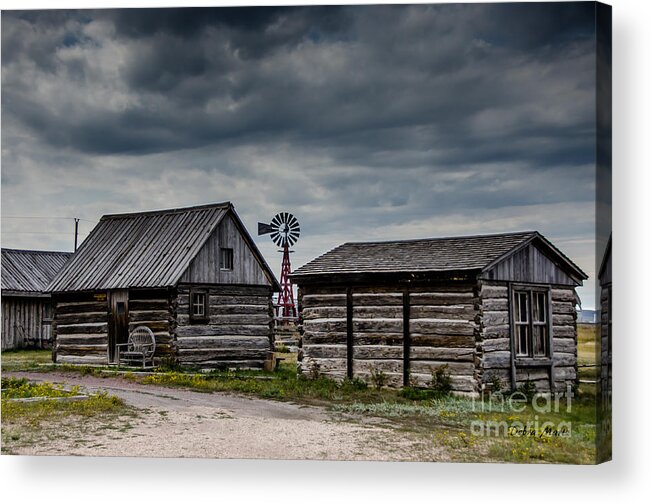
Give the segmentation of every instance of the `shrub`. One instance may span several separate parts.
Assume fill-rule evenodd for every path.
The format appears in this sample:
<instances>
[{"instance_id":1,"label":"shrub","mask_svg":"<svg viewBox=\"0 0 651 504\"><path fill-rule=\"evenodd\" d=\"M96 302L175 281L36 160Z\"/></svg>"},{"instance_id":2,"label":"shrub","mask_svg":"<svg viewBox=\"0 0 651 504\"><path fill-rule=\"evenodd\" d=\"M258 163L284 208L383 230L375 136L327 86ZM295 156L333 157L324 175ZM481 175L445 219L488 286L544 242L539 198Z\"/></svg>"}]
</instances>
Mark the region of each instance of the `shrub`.
<instances>
[{"instance_id":1,"label":"shrub","mask_svg":"<svg viewBox=\"0 0 651 504\"><path fill-rule=\"evenodd\" d=\"M517 391L521 393L526 397L529 402L531 402L537 391L534 382L530 381L531 380L527 380L517 388Z\"/></svg>"},{"instance_id":2,"label":"shrub","mask_svg":"<svg viewBox=\"0 0 651 504\"><path fill-rule=\"evenodd\" d=\"M309 373L310 378L315 380L319 378L321 373L320 372L320 366L318 362L314 361L313 360L310 366Z\"/></svg>"},{"instance_id":3,"label":"shrub","mask_svg":"<svg viewBox=\"0 0 651 504\"><path fill-rule=\"evenodd\" d=\"M376 389L380 389L386 385L388 380L387 375L383 371L373 368L370 372L370 379L372 383Z\"/></svg>"},{"instance_id":4,"label":"shrub","mask_svg":"<svg viewBox=\"0 0 651 504\"><path fill-rule=\"evenodd\" d=\"M489 386L490 393L497 394L501 392L503 388L503 383L500 377L495 374L491 374L488 378L487 382Z\"/></svg>"},{"instance_id":5,"label":"shrub","mask_svg":"<svg viewBox=\"0 0 651 504\"><path fill-rule=\"evenodd\" d=\"M447 364L437 367L432 373L432 378L430 384L430 388L435 391L443 395L447 395L451 392L452 388L452 383L450 374L448 370L449 366Z\"/></svg>"},{"instance_id":6,"label":"shrub","mask_svg":"<svg viewBox=\"0 0 651 504\"><path fill-rule=\"evenodd\" d=\"M352 390L365 390L368 388L368 384L363 380L357 377L352 378L354 379L345 379L342 383L342 388Z\"/></svg>"},{"instance_id":7,"label":"shrub","mask_svg":"<svg viewBox=\"0 0 651 504\"><path fill-rule=\"evenodd\" d=\"M165 372L180 371L181 367L177 361L174 355L164 355L161 359L158 368L159 371Z\"/></svg>"}]
</instances>

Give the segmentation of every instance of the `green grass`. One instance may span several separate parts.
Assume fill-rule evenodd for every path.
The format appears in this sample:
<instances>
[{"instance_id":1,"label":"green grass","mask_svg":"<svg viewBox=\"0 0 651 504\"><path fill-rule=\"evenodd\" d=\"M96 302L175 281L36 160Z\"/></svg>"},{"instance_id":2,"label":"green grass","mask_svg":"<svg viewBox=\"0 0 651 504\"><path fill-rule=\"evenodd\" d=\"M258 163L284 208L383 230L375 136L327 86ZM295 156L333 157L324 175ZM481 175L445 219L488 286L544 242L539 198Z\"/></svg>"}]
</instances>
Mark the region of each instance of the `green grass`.
<instances>
[{"instance_id":1,"label":"green grass","mask_svg":"<svg viewBox=\"0 0 651 504\"><path fill-rule=\"evenodd\" d=\"M596 341L599 326L595 324L577 324L578 350L578 361L579 365L586 364L594 364L596 357Z\"/></svg>"},{"instance_id":2,"label":"green grass","mask_svg":"<svg viewBox=\"0 0 651 504\"><path fill-rule=\"evenodd\" d=\"M26 378L2 378L2 399L31 398L36 397L57 398L74 396L79 394L79 386L72 387L70 390L65 390L63 386L57 386L47 382L37 383L30 383Z\"/></svg>"},{"instance_id":3,"label":"green grass","mask_svg":"<svg viewBox=\"0 0 651 504\"><path fill-rule=\"evenodd\" d=\"M42 365L52 364L52 354L50 350L3 350L0 355L0 359L3 371L24 370L34 370L39 369Z\"/></svg>"}]
</instances>

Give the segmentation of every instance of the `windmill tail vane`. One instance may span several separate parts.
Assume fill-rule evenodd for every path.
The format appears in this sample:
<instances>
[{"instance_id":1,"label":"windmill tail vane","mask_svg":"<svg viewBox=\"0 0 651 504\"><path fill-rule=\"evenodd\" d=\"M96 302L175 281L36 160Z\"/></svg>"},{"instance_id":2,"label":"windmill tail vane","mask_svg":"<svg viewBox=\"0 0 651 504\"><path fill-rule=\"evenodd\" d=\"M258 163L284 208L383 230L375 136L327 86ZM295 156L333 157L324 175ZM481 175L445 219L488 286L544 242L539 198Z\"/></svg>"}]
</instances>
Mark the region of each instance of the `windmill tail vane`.
<instances>
[{"instance_id":1,"label":"windmill tail vane","mask_svg":"<svg viewBox=\"0 0 651 504\"><path fill-rule=\"evenodd\" d=\"M275 215L270 223L258 223L258 236L262 235L269 234L271 239L277 246L282 247L283 257L282 261L280 283L281 289L276 306L276 317L282 320L295 320L297 316L297 311L293 293L293 289L289 276L291 272L290 253L289 248L296 243L300 235L300 226L298 220L291 214L286 212L282 212Z\"/></svg>"}]
</instances>

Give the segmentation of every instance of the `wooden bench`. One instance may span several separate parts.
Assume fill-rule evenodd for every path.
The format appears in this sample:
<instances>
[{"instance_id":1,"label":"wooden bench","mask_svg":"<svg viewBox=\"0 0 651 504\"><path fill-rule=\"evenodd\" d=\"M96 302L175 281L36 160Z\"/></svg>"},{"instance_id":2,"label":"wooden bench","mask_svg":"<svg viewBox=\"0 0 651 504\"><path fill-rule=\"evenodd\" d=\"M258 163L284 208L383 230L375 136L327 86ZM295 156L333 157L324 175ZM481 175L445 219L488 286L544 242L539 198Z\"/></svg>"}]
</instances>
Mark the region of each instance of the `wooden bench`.
<instances>
[{"instance_id":1,"label":"wooden bench","mask_svg":"<svg viewBox=\"0 0 651 504\"><path fill-rule=\"evenodd\" d=\"M145 326L138 326L129 334L128 343L116 344L118 366L121 364L131 364L135 362L141 363L143 370L146 366L146 362L150 362L153 367L153 359L155 351L155 338L151 329Z\"/></svg>"}]
</instances>

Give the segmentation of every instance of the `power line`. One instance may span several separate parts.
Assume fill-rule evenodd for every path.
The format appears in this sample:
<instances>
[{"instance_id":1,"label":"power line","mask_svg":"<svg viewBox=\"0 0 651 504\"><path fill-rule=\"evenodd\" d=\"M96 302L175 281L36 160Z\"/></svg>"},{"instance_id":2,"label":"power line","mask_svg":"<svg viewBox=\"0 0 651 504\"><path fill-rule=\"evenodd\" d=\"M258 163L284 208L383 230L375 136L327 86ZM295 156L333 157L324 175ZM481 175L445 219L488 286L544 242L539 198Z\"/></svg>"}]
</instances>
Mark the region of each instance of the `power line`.
<instances>
[{"instance_id":1,"label":"power line","mask_svg":"<svg viewBox=\"0 0 651 504\"><path fill-rule=\"evenodd\" d=\"M67 232L53 232L31 231L8 231L2 230L3 235L4 234L43 234L64 235L69 235L69 233ZM80 236L85 236L89 234L90 233L79 233Z\"/></svg>"},{"instance_id":2,"label":"power line","mask_svg":"<svg viewBox=\"0 0 651 504\"><path fill-rule=\"evenodd\" d=\"M36 219L49 220L53 219L68 220L79 219L77 220L93 223L97 221L80 218L70 217L52 217L30 216L6 216L4 215L0 217L3 219Z\"/></svg>"}]
</instances>

